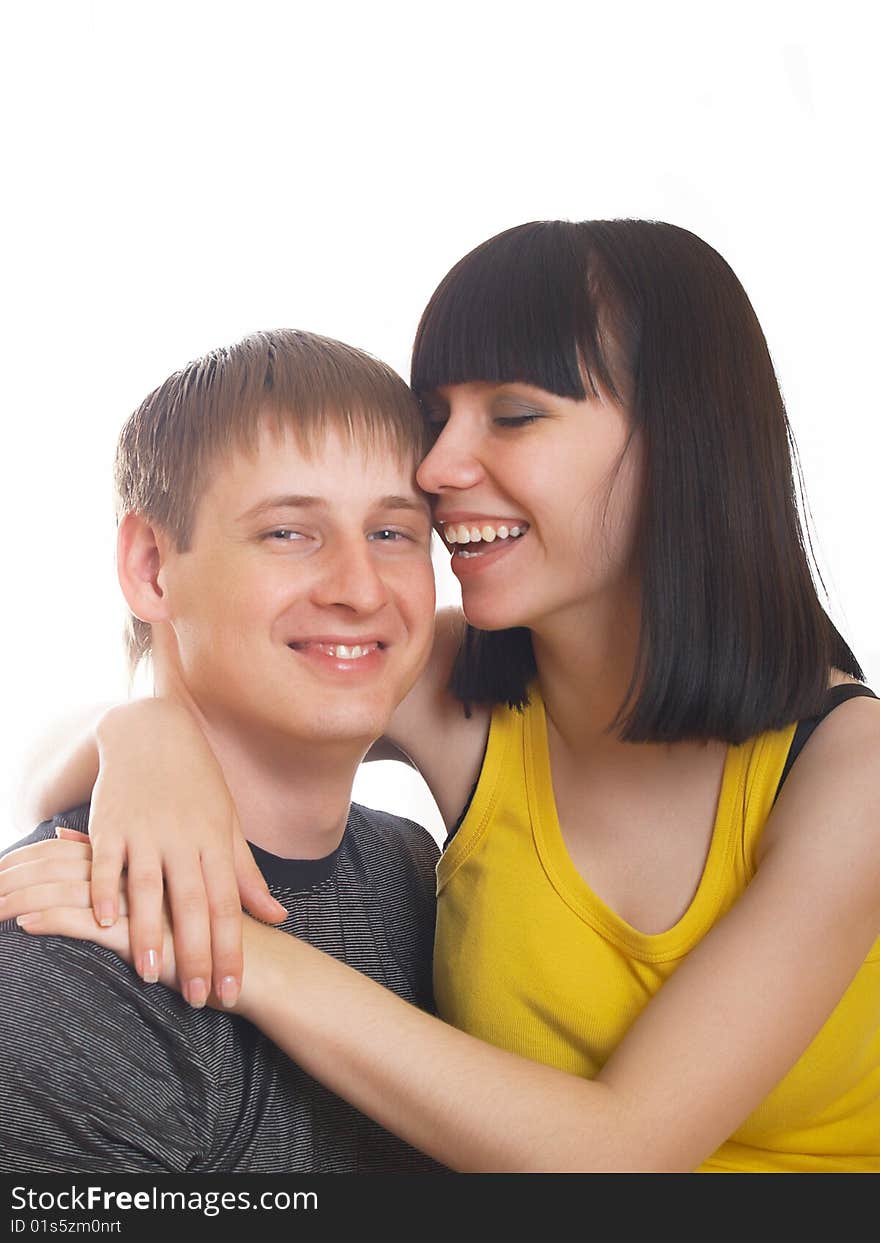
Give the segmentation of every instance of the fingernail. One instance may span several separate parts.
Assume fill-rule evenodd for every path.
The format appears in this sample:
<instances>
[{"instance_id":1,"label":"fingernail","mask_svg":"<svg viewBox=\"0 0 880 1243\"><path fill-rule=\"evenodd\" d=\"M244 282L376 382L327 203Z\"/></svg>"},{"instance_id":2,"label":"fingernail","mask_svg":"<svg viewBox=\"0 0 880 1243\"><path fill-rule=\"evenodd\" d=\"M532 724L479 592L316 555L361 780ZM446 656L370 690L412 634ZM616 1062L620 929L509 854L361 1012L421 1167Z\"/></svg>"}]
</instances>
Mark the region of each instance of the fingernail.
<instances>
[{"instance_id":1,"label":"fingernail","mask_svg":"<svg viewBox=\"0 0 880 1243\"><path fill-rule=\"evenodd\" d=\"M40 917L39 913L29 913L16 916L16 921L17 925L25 929L35 925L39 922Z\"/></svg>"},{"instance_id":2,"label":"fingernail","mask_svg":"<svg viewBox=\"0 0 880 1243\"><path fill-rule=\"evenodd\" d=\"M114 922L114 910L112 904L106 901L98 904L96 913L97 921L101 927L111 927Z\"/></svg>"},{"instance_id":3,"label":"fingernail","mask_svg":"<svg viewBox=\"0 0 880 1243\"><path fill-rule=\"evenodd\" d=\"M227 976L222 978L218 991L222 1005L226 1008L230 1008L235 1005L239 994L239 984L237 979L232 976Z\"/></svg>"},{"instance_id":4,"label":"fingernail","mask_svg":"<svg viewBox=\"0 0 880 1243\"><path fill-rule=\"evenodd\" d=\"M184 989L184 994L186 999L190 1005L196 1008L202 1008L206 1003L208 994L208 990L205 981L200 978L194 978L187 983Z\"/></svg>"},{"instance_id":5,"label":"fingernail","mask_svg":"<svg viewBox=\"0 0 880 1243\"><path fill-rule=\"evenodd\" d=\"M143 955L141 975L145 983L154 984L158 982L159 976L158 954L155 949L148 949Z\"/></svg>"}]
</instances>

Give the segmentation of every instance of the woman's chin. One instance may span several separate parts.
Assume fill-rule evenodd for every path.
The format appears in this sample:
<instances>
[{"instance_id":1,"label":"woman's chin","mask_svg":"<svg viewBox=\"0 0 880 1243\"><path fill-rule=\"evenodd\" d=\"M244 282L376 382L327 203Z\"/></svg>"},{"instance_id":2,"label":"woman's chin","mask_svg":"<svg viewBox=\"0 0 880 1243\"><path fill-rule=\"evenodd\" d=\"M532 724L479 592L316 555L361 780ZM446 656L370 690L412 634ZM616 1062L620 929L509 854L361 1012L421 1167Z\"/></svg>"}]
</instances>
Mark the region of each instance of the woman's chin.
<instances>
[{"instance_id":1,"label":"woman's chin","mask_svg":"<svg viewBox=\"0 0 880 1243\"><path fill-rule=\"evenodd\" d=\"M463 592L462 607L466 620L474 628L486 631L499 631L528 626L528 621L524 619L520 610L505 609L496 602L484 601L468 601Z\"/></svg>"}]
</instances>

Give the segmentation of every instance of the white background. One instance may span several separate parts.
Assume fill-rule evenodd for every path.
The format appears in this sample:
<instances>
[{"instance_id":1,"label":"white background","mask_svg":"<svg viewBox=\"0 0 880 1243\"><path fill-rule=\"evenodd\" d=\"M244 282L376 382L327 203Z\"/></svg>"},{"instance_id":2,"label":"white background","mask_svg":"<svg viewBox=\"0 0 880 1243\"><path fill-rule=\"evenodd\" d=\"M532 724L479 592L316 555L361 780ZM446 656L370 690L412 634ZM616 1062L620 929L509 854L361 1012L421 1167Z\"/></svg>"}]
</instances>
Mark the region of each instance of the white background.
<instances>
[{"instance_id":1,"label":"white background","mask_svg":"<svg viewBox=\"0 0 880 1243\"><path fill-rule=\"evenodd\" d=\"M720 250L744 282L768 337L799 446L832 613L864 663L869 680L880 686L880 604L876 577L878 200L873 183L878 119L870 3L817 4L575 3L314 4L180 0L70 0L4 7L0 76L3 129L2 381L3 687L0 842L31 827L13 820L13 796L26 753L40 735L77 707L125 697L121 636L123 610L114 575L110 470L116 435L125 416L162 378L199 353L259 328L295 325L345 339L384 358L406 376L412 336L423 304L451 264L485 237L529 219L634 216L664 219L692 229ZM441 827L418 777L398 764L362 769L355 796ZM440 599L455 600L455 582L441 564Z\"/></svg>"}]
</instances>

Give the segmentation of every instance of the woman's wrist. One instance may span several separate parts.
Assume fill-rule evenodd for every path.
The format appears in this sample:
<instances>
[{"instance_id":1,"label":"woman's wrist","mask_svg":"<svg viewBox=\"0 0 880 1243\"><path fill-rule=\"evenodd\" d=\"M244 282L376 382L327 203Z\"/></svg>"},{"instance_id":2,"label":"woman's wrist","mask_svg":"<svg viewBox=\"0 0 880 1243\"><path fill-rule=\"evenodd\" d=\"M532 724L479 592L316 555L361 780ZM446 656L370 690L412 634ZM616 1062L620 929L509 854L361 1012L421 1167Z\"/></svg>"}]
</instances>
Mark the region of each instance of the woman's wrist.
<instances>
[{"instance_id":1,"label":"woman's wrist","mask_svg":"<svg viewBox=\"0 0 880 1243\"><path fill-rule=\"evenodd\" d=\"M100 768L102 775L108 763L114 772L121 772L129 780L134 780L143 772L146 760L150 772L178 773L184 765L190 774L200 774L204 782L203 791L214 789L228 795L221 769L202 729L191 711L181 701L166 697L148 697L113 706L99 717L95 731Z\"/></svg>"},{"instance_id":2,"label":"woman's wrist","mask_svg":"<svg viewBox=\"0 0 880 1243\"><path fill-rule=\"evenodd\" d=\"M242 932L244 965L241 990L233 1011L259 1026L275 996L295 993L296 985L291 980L296 967L297 951L301 943L295 937L245 915L242 921Z\"/></svg>"},{"instance_id":3,"label":"woman's wrist","mask_svg":"<svg viewBox=\"0 0 880 1243\"><path fill-rule=\"evenodd\" d=\"M190 714L183 705L170 698L148 697L114 705L102 713L96 722L95 735L99 753L131 738L133 730L156 727L165 731L171 728L181 728L197 732L197 727Z\"/></svg>"}]
</instances>

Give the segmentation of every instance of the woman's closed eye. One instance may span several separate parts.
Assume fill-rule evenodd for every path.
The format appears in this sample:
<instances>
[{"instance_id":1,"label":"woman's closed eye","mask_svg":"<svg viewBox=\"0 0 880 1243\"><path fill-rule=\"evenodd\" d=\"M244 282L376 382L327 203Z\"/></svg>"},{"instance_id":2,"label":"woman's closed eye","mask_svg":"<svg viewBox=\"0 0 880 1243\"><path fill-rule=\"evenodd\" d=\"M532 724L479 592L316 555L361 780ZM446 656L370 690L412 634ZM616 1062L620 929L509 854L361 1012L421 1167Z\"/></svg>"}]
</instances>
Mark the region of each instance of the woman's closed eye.
<instances>
[{"instance_id":1,"label":"woman's closed eye","mask_svg":"<svg viewBox=\"0 0 880 1243\"><path fill-rule=\"evenodd\" d=\"M545 417L543 414L536 413L525 413L521 415L496 416L492 419L493 425L503 428L513 428L531 425ZM441 435L448 423L448 418L435 417L428 420L429 429L432 436L435 440Z\"/></svg>"},{"instance_id":2,"label":"woman's closed eye","mask_svg":"<svg viewBox=\"0 0 880 1243\"><path fill-rule=\"evenodd\" d=\"M496 426L506 427L510 428L520 426L524 426L532 424L544 417L536 412L515 416L498 416L493 421Z\"/></svg>"}]
</instances>

